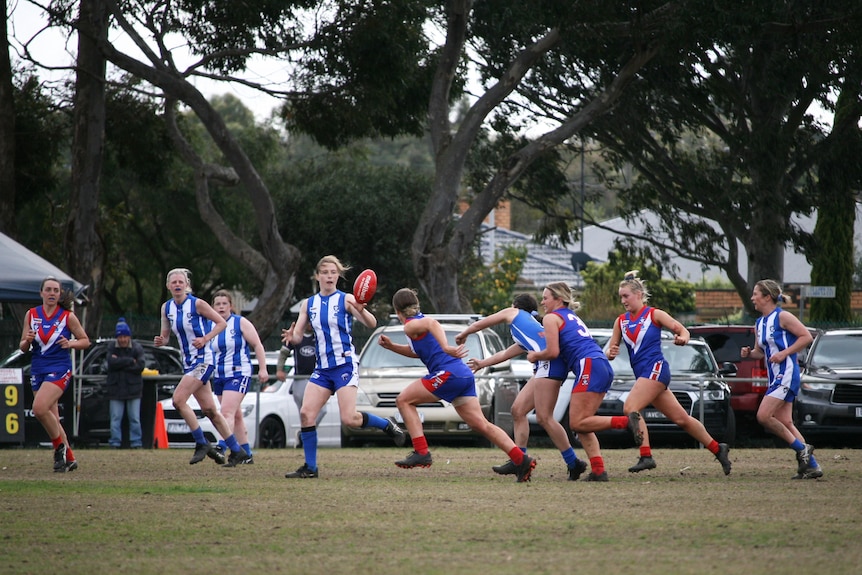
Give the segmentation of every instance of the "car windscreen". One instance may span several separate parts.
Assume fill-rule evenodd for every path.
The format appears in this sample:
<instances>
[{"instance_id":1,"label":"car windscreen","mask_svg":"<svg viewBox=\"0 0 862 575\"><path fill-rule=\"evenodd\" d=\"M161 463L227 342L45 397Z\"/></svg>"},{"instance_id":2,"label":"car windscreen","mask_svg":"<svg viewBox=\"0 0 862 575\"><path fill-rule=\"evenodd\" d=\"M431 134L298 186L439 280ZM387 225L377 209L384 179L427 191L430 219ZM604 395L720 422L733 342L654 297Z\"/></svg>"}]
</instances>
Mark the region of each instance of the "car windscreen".
<instances>
[{"instance_id":1,"label":"car windscreen","mask_svg":"<svg viewBox=\"0 0 862 575\"><path fill-rule=\"evenodd\" d=\"M812 352L808 360L810 366L837 368L855 368L862 367L862 356L859 355L862 348L862 334L823 335Z\"/></svg>"},{"instance_id":2,"label":"car windscreen","mask_svg":"<svg viewBox=\"0 0 862 575\"><path fill-rule=\"evenodd\" d=\"M717 362L737 362L741 360L740 348L745 347L751 347L754 343L754 335L747 333L719 333L703 334L702 336L712 350Z\"/></svg>"},{"instance_id":3,"label":"car windscreen","mask_svg":"<svg viewBox=\"0 0 862 575\"><path fill-rule=\"evenodd\" d=\"M425 368L420 359L407 357L383 348L375 340L369 342L360 359L360 363L363 368L373 369L406 367ZM479 337L475 334L470 334L465 343L468 353L465 359L474 358L484 358ZM384 332L386 336L395 344L407 345L407 338L402 330ZM458 332L454 331L446 331L447 339L451 345L455 345L454 339Z\"/></svg>"},{"instance_id":4,"label":"car windscreen","mask_svg":"<svg viewBox=\"0 0 862 575\"><path fill-rule=\"evenodd\" d=\"M670 365L671 373L707 373L715 371L715 367L704 344L697 345L675 346L671 340L662 341L662 353ZM635 378L629 361L628 348L620 344L620 353L611 363L617 380L628 380Z\"/></svg>"}]
</instances>

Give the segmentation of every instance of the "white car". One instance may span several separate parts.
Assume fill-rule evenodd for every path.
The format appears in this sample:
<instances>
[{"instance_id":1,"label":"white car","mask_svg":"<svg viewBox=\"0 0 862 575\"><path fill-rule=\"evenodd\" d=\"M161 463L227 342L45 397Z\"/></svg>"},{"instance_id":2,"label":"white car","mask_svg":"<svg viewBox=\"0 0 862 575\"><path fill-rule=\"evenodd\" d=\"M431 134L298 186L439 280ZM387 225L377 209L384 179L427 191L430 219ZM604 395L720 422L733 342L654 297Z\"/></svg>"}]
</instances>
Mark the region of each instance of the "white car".
<instances>
[{"instance_id":1,"label":"white car","mask_svg":"<svg viewBox=\"0 0 862 575\"><path fill-rule=\"evenodd\" d=\"M275 379L275 361L268 360L270 376L269 384L261 390L256 377L252 381L253 390L248 392L241 405L243 415L249 437L249 443L255 448L272 448L295 447L299 446L300 415L290 390L294 376L288 377L283 383ZM164 411L165 423L169 446L174 447L194 447L194 442L189 427L173 406L171 399L165 399L160 402ZM337 398L333 395L326 405L326 413L318 428L319 447L341 447L341 426ZM193 395L189 400L189 404L194 410L206 438L212 443L217 442L220 437L211 421L203 415ZM292 357L286 363L285 368L289 373L292 368Z\"/></svg>"}]
</instances>

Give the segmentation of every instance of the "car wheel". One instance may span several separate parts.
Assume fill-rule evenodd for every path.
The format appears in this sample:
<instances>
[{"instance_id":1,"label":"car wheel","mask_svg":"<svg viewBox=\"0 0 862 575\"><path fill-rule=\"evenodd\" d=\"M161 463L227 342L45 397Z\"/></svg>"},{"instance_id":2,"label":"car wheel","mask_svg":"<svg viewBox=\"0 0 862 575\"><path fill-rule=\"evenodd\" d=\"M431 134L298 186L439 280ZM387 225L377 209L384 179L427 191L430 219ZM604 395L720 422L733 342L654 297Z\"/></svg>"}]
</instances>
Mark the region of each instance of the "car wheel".
<instances>
[{"instance_id":1,"label":"car wheel","mask_svg":"<svg viewBox=\"0 0 862 575\"><path fill-rule=\"evenodd\" d=\"M730 446L734 445L736 438L736 422L734 410L729 408L728 411L725 430L723 438L724 442Z\"/></svg>"},{"instance_id":2,"label":"car wheel","mask_svg":"<svg viewBox=\"0 0 862 575\"><path fill-rule=\"evenodd\" d=\"M258 444L259 448L285 448L287 444L285 430L284 426L280 420L273 416L267 416L260 424L258 432Z\"/></svg>"}]
</instances>

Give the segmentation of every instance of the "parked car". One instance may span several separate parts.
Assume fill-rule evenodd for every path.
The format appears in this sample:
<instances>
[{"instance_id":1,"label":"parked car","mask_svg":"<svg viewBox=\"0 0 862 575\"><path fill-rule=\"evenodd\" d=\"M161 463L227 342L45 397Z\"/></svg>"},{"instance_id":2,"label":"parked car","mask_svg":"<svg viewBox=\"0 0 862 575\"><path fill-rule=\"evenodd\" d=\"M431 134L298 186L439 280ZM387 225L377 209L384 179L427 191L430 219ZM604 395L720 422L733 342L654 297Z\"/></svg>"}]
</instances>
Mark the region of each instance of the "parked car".
<instances>
[{"instance_id":1,"label":"parked car","mask_svg":"<svg viewBox=\"0 0 862 575\"><path fill-rule=\"evenodd\" d=\"M110 420L109 401L106 397L105 385L107 370L107 348L112 339L99 339L94 341L88 349L84 351L80 366L76 366L75 373L59 404L61 419L68 435L76 442L91 443L107 443L110 436ZM145 356L146 377L155 383L159 400L170 396L183 371L181 353L178 349L168 346L156 347L151 340L134 340L143 347ZM25 441L28 445L50 441L41 425L32 414L33 393L29 384L31 353L16 350L0 363L0 367L21 368L24 375ZM75 392L80 385L80 417L77 436L74 433L72 415L75 409Z\"/></svg>"},{"instance_id":2,"label":"parked car","mask_svg":"<svg viewBox=\"0 0 862 575\"><path fill-rule=\"evenodd\" d=\"M702 420L706 428L717 441L733 444L736 433L735 415L731 405L730 389L724 377L735 372L732 364L720 369L708 345L701 339L692 338L686 346L674 345L672 333L662 332L662 353L670 365L672 376L669 388L685 410L692 416ZM635 382L635 378L630 365L627 348L620 345L620 353L611 363L615 373L614 382L597 411L597 415L615 416L623 414L623 406ZM647 406L641 413L647 425L651 440L691 440L689 435L652 406ZM596 434L603 439L631 441L628 429L603 431Z\"/></svg>"},{"instance_id":3,"label":"parked car","mask_svg":"<svg viewBox=\"0 0 862 575\"><path fill-rule=\"evenodd\" d=\"M378 343L379 335L384 334L397 344L408 344L402 324L377 327L360 353L360 377L356 408L385 418L393 417L400 423L404 422L396 407L396 398L408 384L427 373L427 369L419 359L406 357L383 348ZM511 373L509 360L476 372L476 389L480 405L487 419L512 434L513 426L511 406L518 391L518 386ZM450 403L442 400L417 406L428 439L466 439L485 445L486 441L462 420ZM500 336L490 328L469 335L465 344L469 352L468 357L484 359L506 348ZM359 444L368 441L391 441L379 429L361 429L342 426L342 445ZM465 326L476 320L477 316L430 314L440 321L449 342L454 345L454 338Z\"/></svg>"},{"instance_id":4,"label":"parked car","mask_svg":"<svg viewBox=\"0 0 862 575\"><path fill-rule=\"evenodd\" d=\"M833 329L818 334L803 365L800 392L794 404L794 422L807 439L812 435L830 435L844 437L862 434L862 329Z\"/></svg>"},{"instance_id":5,"label":"parked car","mask_svg":"<svg viewBox=\"0 0 862 575\"><path fill-rule=\"evenodd\" d=\"M565 429L569 430L569 408L572 390L574 385L574 378L571 373L561 386L554 410L554 417L562 424ZM607 328L591 328L590 335L602 349L610 339L613 333L613 329ZM522 379L521 388L533 373L533 364L525 360L514 360L512 370L520 375L526 374L526 379ZM534 409L528 413L527 418L530 424L530 433L546 434L545 429L538 423Z\"/></svg>"},{"instance_id":6,"label":"parked car","mask_svg":"<svg viewBox=\"0 0 862 575\"><path fill-rule=\"evenodd\" d=\"M701 337L706 341L720 365L730 362L736 366L736 376L728 376L727 380L731 390L731 405L740 422L760 428L756 421L756 413L768 386L767 373L763 359L741 358L740 348L753 346L755 339L755 329L753 325L703 325L688 327L692 337ZM809 327L809 332L815 337L819 331ZM805 351L799 355L800 363L804 361Z\"/></svg>"},{"instance_id":7,"label":"parked car","mask_svg":"<svg viewBox=\"0 0 862 575\"><path fill-rule=\"evenodd\" d=\"M253 378L252 390L248 392L241 405L243 416L248 432L250 445L260 448L297 447L300 418L291 390L294 375L290 375L284 382L275 379L275 363L279 352L267 352L267 363L270 376L268 383L262 389L257 379ZM171 447L194 447L194 442L189 427L174 407L170 398L161 402L164 413L168 442ZM341 447L341 426L337 400L334 395L329 401L326 414L318 427L319 446L324 447ZM193 395L188 402L193 409L206 438L214 444L220 437L211 421L203 415ZM286 360L285 369L289 375L293 366L292 356ZM257 374L256 361L253 357L252 362L256 367L253 373Z\"/></svg>"}]
</instances>

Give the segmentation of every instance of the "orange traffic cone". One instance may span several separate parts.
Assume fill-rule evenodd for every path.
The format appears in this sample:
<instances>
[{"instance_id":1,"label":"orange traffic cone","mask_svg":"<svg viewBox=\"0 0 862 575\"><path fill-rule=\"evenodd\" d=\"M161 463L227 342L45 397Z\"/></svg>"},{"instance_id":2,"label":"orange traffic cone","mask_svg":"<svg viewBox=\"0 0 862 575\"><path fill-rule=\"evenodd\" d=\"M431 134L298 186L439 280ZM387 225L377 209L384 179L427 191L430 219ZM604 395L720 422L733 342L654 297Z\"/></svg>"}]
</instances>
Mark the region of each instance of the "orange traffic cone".
<instances>
[{"instance_id":1,"label":"orange traffic cone","mask_svg":"<svg viewBox=\"0 0 862 575\"><path fill-rule=\"evenodd\" d=\"M161 403L156 402L156 414L154 426L154 448L168 448L169 446L165 422L164 413Z\"/></svg>"}]
</instances>

